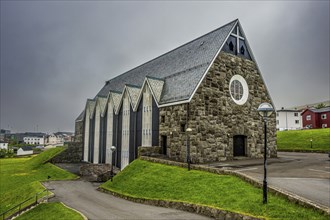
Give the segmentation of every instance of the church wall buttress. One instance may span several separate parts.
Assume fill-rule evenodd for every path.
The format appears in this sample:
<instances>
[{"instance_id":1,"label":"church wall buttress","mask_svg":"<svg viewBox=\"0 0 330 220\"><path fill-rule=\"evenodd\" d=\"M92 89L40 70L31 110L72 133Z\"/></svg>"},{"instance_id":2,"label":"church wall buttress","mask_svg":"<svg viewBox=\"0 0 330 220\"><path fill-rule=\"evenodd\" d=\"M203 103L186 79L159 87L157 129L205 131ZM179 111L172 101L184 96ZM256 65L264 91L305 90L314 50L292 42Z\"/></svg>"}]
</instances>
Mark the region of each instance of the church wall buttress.
<instances>
[{"instance_id":1,"label":"church wall buttress","mask_svg":"<svg viewBox=\"0 0 330 220\"><path fill-rule=\"evenodd\" d=\"M113 132L114 134L113 117L114 119L113 105L111 101L110 100L108 104L107 117L107 121L106 138L106 163L112 164L112 160L113 156L112 157L112 152L113 151L109 150L112 145L113 147Z\"/></svg>"},{"instance_id":2,"label":"church wall buttress","mask_svg":"<svg viewBox=\"0 0 330 220\"><path fill-rule=\"evenodd\" d=\"M89 130L90 126L89 122L90 122L89 116L89 112L87 111L86 110L85 119L84 138L84 147L83 160L87 162L88 161L89 147L89 132L90 132Z\"/></svg>"},{"instance_id":3,"label":"church wall buttress","mask_svg":"<svg viewBox=\"0 0 330 220\"><path fill-rule=\"evenodd\" d=\"M93 163L99 163L99 159L100 141L100 109L97 105L95 115L94 139L94 148Z\"/></svg>"}]
</instances>

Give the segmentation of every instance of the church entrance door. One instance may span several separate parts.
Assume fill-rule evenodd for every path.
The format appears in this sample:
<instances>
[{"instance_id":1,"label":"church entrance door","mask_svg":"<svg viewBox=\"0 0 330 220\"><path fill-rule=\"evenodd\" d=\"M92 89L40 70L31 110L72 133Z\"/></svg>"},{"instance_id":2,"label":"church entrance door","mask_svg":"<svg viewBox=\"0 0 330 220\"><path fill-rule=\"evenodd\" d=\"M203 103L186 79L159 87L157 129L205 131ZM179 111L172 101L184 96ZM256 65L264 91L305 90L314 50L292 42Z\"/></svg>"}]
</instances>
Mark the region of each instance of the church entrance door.
<instances>
[{"instance_id":1,"label":"church entrance door","mask_svg":"<svg viewBox=\"0 0 330 220\"><path fill-rule=\"evenodd\" d=\"M233 137L234 141L233 139L234 147L234 156L245 156L245 144L246 136L241 135L237 135Z\"/></svg>"},{"instance_id":2,"label":"church entrance door","mask_svg":"<svg viewBox=\"0 0 330 220\"><path fill-rule=\"evenodd\" d=\"M161 136L162 138L162 153L165 155L167 155L167 136L163 136L165 135Z\"/></svg>"}]
</instances>

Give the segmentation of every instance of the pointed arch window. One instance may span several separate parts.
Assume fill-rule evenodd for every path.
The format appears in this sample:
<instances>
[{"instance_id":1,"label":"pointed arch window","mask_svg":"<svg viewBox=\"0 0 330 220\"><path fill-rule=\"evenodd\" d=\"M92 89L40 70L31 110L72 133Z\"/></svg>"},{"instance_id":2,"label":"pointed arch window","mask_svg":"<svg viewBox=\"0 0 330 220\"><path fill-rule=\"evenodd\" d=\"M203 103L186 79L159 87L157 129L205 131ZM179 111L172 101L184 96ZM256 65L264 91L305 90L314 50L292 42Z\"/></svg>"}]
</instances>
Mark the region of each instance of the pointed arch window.
<instances>
[{"instance_id":1,"label":"pointed arch window","mask_svg":"<svg viewBox=\"0 0 330 220\"><path fill-rule=\"evenodd\" d=\"M233 41L230 41L229 46L230 51L234 51L234 46L232 42Z\"/></svg>"},{"instance_id":2,"label":"pointed arch window","mask_svg":"<svg viewBox=\"0 0 330 220\"><path fill-rule=\"evenodd\" d=\"M243 56L245 52L244 46L241 46L240 51L240 52Z\"/></svg>"}]
</instances>

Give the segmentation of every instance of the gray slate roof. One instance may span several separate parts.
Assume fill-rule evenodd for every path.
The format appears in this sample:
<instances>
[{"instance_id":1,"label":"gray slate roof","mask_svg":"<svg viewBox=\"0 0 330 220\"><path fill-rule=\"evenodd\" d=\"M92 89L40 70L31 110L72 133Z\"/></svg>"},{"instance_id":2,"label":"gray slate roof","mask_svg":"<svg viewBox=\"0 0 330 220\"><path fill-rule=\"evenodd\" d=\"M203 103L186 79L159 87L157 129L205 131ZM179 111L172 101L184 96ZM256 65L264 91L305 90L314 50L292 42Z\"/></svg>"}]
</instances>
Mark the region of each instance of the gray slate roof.
<instances>
[{"instance_id":1,"label":"gray slate roof","mask_svg":"<svg viewBox=\"0 0 330 220\"><path fill-rule=\"evenodd\" d=\"M144 81L147 76L165 80L159 104L163 104L186 100L189 99L195 89L202 78L205 72L224 43L230 32L238 21L237 19L211 32L183 45L148 62L139 66L112 79L100 90L97 96L107 96L110 90L115 91L122 92L126 84L129 84L141 87Z\"/></svg>"},{"instance_id":2,"label":"gray slate roof","mask_svg":"<svg viewBox=\"0 0 330 220\"><path fill-rule=\"evenodd\" d=\"M23 151L32 151L33 150L32 147L28 146L24 146L22 147L21 147Z\"/></svg>"},{"instance_id":3,"label":"gray slate roof","mask_svg":"<svg viewBox=\"0 0 330 220\"><path fill-rule=\"evenodd\" d=\"M320 109L308 109L311 110L313 112L317 113L330 112L330 105L329 107L325 107Z\"/></svg>"}]
</instances>

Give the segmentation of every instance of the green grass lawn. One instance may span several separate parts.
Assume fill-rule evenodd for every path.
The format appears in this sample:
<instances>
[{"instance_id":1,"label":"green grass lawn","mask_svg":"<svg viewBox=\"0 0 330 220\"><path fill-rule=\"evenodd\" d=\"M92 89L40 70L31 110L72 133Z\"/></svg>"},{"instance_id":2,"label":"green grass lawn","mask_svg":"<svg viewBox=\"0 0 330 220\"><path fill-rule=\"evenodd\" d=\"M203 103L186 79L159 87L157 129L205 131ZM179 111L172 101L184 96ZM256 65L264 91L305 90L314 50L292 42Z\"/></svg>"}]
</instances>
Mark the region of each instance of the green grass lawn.
<instances>
[{"instance_id":1,"label":"green grass lawn","mask_svg":"<svg viewBox=\"0 0 330 220\"><path fill-rule=\"evenodd\" d=\"M52 180L73 179L77 176L59 168L49 163L45 163L51 158L65 149L61 148L52 148L36 156L21 158L12 158L0 159L0 213L1 213L31 197L35 197L35 194L45 189L39 181L46 181L49 175ZM31 204L34 200L30 200L25 206Z\"/></svg>"},{"instance_id":2,"label":"green grass lawn","mask_svg":"<svg viewBox=\"0 0 330 220\"><path fill-rule=\"evenodd\" d=\"M33 219L38 220L57 220L62 219L79 220L83 220L83 217L77 212L71 209L69 209L62 204L63 203L46 203L38 205L37 207L23 214L17 218L15 219L20 220L29 220Z\"/></svg>"},{"instance_id":3,"label":"green grass lawn","mask_svg":"<svg viewBox=\"0 0 330 220\"><path fill-rule=\"evenodd\" d=\"M300 130L278 131L277 134L277 146L278 150L285 150L292 151L296 150L311 151L323 151L325 152L330 151L330 127L325 129L316 129ZM312 149L311 146L311 139L313 140L312 145Z\"/></svg>"},{"instance_id":4,"label":"green grass lawn","mask_svg":"<svg viewBox=\"0 0 330 220\"><path fill-rule=\"evenodd\" d=\"M294 204L281 197L270 194L268 198L268 205L262 205L262 189L257 188L236 177L228 175L218 175L206 172L192 170L188 171L183 168L154 163L140 160L136 160L115 177L113 182L109 181L100 186L101 188L134 197L153 199L158 199L175 201L179 201L216 207L226 210L262 217L269 219L288 219L292 220L297 219L316 219L320 220L325 219L329 219L329 216L325 216L320 213Z\"/></svg>"}]
</instances>

